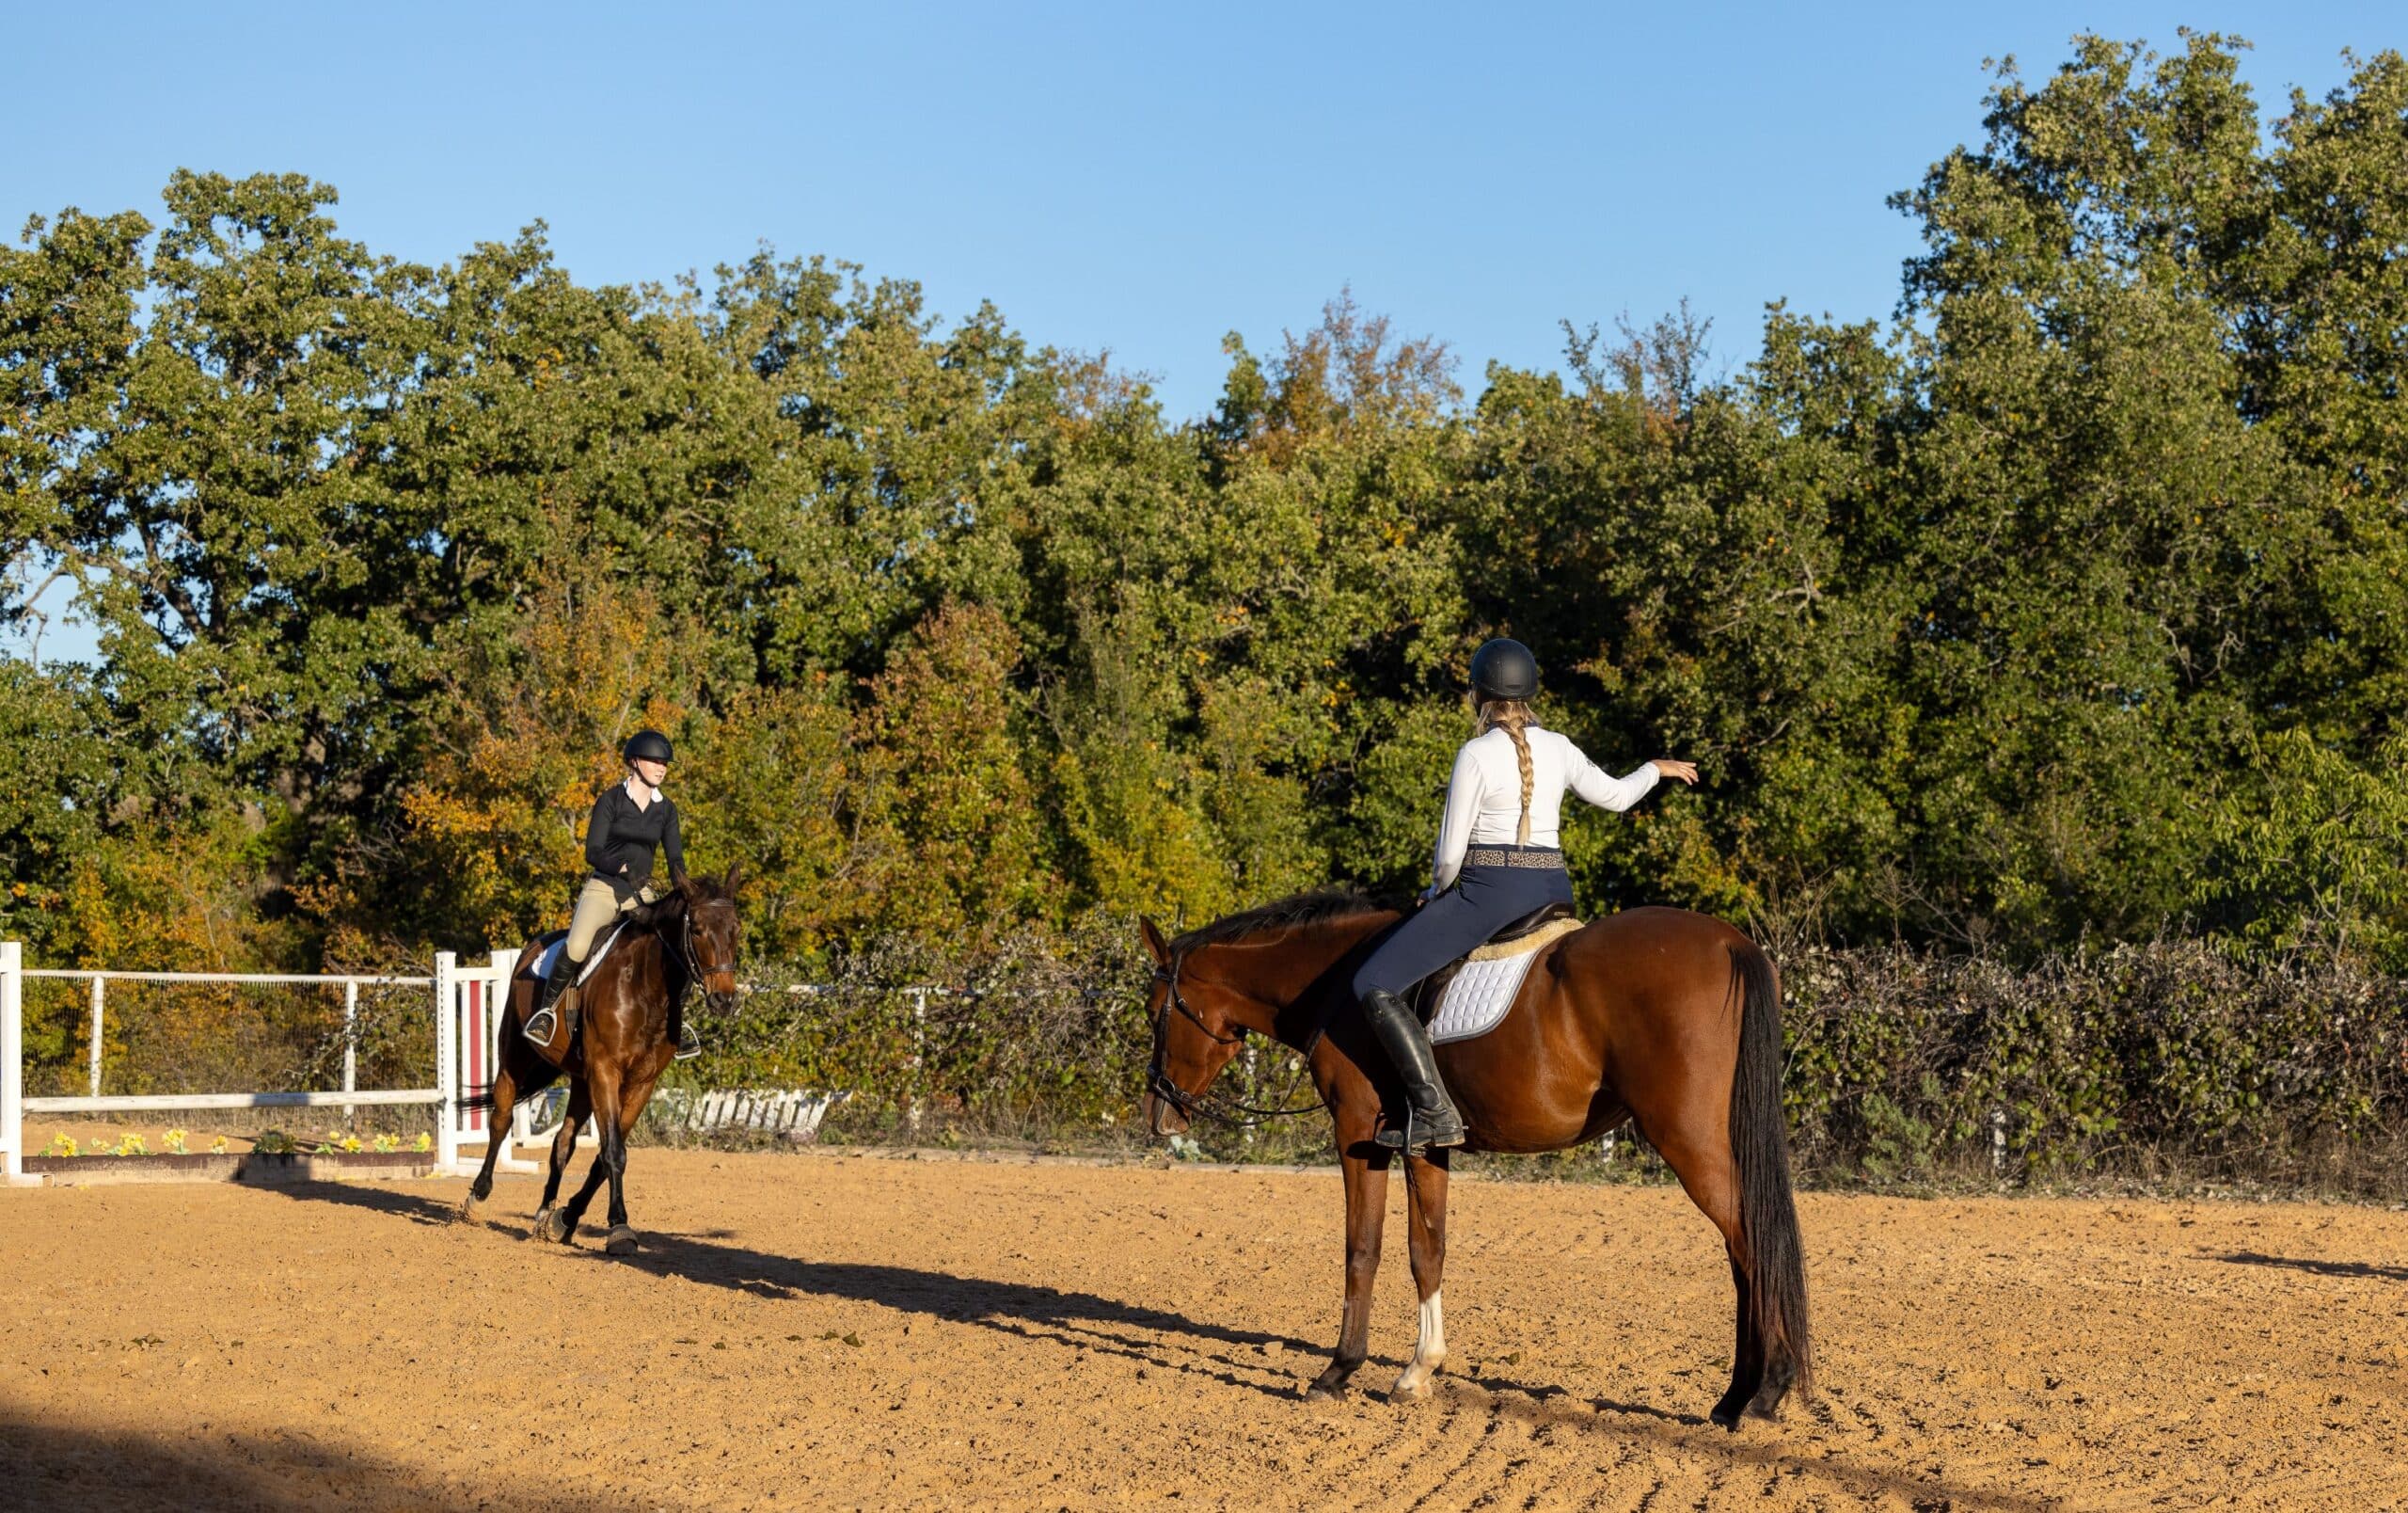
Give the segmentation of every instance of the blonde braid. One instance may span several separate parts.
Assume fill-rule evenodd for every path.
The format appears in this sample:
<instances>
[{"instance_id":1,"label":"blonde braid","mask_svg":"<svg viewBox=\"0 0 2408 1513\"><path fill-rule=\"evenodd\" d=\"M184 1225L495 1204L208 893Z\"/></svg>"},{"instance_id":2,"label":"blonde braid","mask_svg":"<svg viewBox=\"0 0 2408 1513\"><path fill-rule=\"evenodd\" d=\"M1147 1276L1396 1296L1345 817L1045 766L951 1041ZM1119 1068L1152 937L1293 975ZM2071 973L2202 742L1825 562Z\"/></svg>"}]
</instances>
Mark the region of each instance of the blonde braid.
<instances>
[{"instance_id":1,"label":"blonde braid","mask_svg":"<svg viewBox=\"0 0 2408 1513\"><path fill-rule=\"evenodd\" d=\"M1491 700L1481 706L1479 712L1480 734L1500 727L1506 731L1515 749L1520 781L1520 813L1517 826L1516 846L1528 846L1530 824L1530 808L1534 786L1534 769L1525 729L1536 722L1529 704L1521 700Z\"/></svg>"}]
</instances>

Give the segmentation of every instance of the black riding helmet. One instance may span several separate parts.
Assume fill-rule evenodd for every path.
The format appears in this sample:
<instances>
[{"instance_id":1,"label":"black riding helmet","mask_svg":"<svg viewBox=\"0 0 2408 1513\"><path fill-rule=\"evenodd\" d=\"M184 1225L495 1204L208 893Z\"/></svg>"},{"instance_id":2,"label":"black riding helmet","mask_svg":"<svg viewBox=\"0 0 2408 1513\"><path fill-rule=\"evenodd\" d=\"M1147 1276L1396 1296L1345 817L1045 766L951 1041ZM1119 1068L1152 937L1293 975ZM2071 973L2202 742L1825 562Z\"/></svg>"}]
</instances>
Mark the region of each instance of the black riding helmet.
<instances>
[{"instance_id":1,"label":"black riding helmet","mask_svg":"<svg viewBox=\"0 0 2408 1513\"><path fill-rule=\"evenodd\" d=\"M673 760L673 748L667 737L657 730L643 729L631 736L625 744L622 751L623 759L631 763L639 758L653 760L666 764Z\"/></svg>"},{"instance_id":2,"label":"black riding helmet","mask_svg":"<svg viewBox=\"0 0 2408 1513\"><path fill-rule=\"evenodd\" d=\"M1476 695L1481 700L1529 700L1536 695L1539 686L1539 669L1534 656L1527 646L1515 640L1499 638L1486 642L1474 653L1470 664L1470 677Z\"/></svg>"}]
</instances>

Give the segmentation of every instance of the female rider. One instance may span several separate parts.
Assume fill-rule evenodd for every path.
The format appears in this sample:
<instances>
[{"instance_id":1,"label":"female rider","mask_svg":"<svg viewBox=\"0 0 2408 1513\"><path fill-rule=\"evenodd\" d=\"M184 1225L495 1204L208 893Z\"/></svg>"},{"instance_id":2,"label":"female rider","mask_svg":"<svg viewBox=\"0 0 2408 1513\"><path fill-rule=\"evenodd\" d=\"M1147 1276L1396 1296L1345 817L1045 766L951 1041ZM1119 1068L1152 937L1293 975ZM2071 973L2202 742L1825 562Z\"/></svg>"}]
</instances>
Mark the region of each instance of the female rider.
<instances>
[{"instance_id":1,"label":"female rider","mask_svg":"<svg viewBox=\"0 0 2408 1513\"><path fill-rule=\"evenodd\" d=\"M1426 1031L1400 995L1431 973L1482 945L1500 928L1552 902L1572 902L1559 836L1561 797L1566 787L1592 804L1616 811L1630 808L1664 776L1693 784L1697 770L1688 762L1659 758L1617 780L1593 765L1567 738L1539 726L1528 702L1537 693L1539 670L1530 650L1516 641L1495 638L1479 648L1470 664L1479 729L1455 760L1435 852L1434 880L1421 907L1403 921L1357 970L1352 985L1376 1039L1404 1080L1410 1103L1406 1130L1383 1133L1382 1143L1415 1151L1463 1144L1465 1128L1440 1078Z\"/></svg>"},{"instance_id":2,"label":"female rider","mask_svg":"<svg viewBox=\"0 0 2408 1513\"><path fill-rule=\"evenodd\" d=\"M659 790L673 755L670 741L659 732L644 728L627 740L621 754L629 770L627 779L602 791L593 807L585 837L585 854L592 870L577 896L566 939L541 987L537 1009L523 1030L528 1040L547 1046L555 1031L555 1005L563 989L576 979L601 932L620 915L659 897L652 882L656 846L664 852L672 884L682 884L687 877L676 805ZM673 1014L679 1022L678 1059L700 1055L699 1037L681 1014Z\"/></svg>"}]
</instances>

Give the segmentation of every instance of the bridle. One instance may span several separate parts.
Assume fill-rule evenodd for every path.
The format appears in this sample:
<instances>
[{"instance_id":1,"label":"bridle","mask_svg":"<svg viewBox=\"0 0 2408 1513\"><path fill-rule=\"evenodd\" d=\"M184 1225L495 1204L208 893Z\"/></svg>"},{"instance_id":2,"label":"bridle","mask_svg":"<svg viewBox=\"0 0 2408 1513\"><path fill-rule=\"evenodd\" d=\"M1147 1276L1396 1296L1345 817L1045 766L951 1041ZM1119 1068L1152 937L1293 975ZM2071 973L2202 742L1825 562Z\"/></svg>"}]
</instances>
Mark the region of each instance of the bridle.
<instances>
[{"instance_id":1,"label":"bridle","mask_svg":"<svg viewBox=\"0 0 2408 1513\"><path fill-rule=\"evenodd\" d=\"M1153 980L1165 989L1163 1010L1155 1015L1149 1070L1149 1091L1154 1098L1174 1107L1191 1121L1200 1118L1248 1128L1276 1119L1314 1112L1324 1107L1319 1102L1291 1107L1264 1108L1227 1102L1208 1103L1202 1094L1188 1094L1168 1076L1165 1065L1170 1014L1176 1011L1215 1044L1232 1047L1245 1043L1246 1031L1228 1036L1218 1033L1186 1004L1179 984L1185 953L1180 951L1154 968Z\"/></svg>"},{"instance_id":2,"label":"bridle","mask_svg":"<svg viewBox=\"0 0 2408 1513\"><path fill-rule=\"evenodd\" d=\"M695 943L693 918L697 906L689 900L682 909L677 946L691 986L703 986L706 978ZM706 1004L713 998L710 990L704 985ZM717 899L705 901L723 901Z\"/></svg>"}]
</instances>

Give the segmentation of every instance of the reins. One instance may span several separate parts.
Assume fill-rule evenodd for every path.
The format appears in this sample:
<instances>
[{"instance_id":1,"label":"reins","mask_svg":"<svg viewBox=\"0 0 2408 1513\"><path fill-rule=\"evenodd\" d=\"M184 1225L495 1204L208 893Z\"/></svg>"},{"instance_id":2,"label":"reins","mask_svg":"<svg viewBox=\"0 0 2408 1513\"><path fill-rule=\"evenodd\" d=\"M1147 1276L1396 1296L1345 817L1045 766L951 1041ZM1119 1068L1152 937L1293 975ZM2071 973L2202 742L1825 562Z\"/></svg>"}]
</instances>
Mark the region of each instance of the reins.
<instances>
[{"instance_id":1,"label":"reins","mask_svg":"<svg viewBox=\"0 0 2408 1513\"><path fill-rule=\"evenodd\" d=\"M1208 1101L1204 1095L1189 1095L1168 1077L1164 1065L1170 1011L1176 1011L1216 1044L1230 1046L1244 1043L1246 1031L1229 1037L1217 1033L1184 1002L1178 978L1185 957L1182 953L1154 969L1154 980L1166 989L1164 1010L1156 1016L1149 1073L1149 1090L1156 1098L1174 1107L1191 1120L1201 1118L1236 1127L1256 1127L1275 1120L1320 1111L1325 1107L1320 1101L1290 1107L1266 1108L1225 1100ZM1300 1069L1296 1081L1308 1075L1308 1069Z\"/></svg>"}]
</instances>

